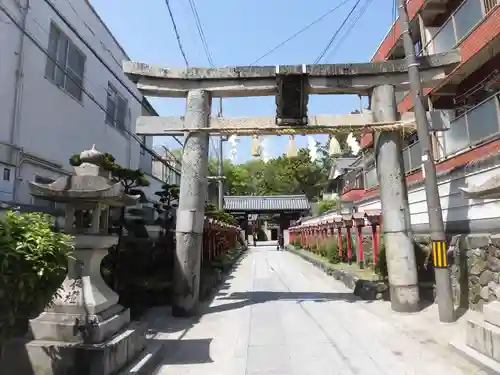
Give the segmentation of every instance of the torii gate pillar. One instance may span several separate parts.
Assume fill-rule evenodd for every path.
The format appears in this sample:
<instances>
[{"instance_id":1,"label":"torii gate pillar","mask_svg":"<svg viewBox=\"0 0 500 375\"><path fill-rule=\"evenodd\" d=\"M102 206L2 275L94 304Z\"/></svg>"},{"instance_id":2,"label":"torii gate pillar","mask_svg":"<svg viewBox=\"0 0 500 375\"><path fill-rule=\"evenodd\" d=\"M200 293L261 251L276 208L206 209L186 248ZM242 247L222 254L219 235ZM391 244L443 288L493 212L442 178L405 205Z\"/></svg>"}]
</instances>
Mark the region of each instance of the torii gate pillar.
<instances>
[{"instance_id":1,"label":"torii gate pillar","mask_svg":"<svg viewBox=\"0 0 500 375\"><path fill-rule=\"evenodd\" d=\"M377 133L375 141L375 150L378 180L380 185L380 193L383 222L382 228L383 232L389 277L391 306L394 311L401 312L415 312L420 310L420 300L415 257L411 227L408 196L401 150L401 135L399 131ZM376 121L396 121L398 117L394 85L384 85L373 88L371 104L373 113Z\"/></svg>"},{"instance_id":2,"label":"torii gate pillar","mask_svg":"<svg viewBox=\"0 0 500 375\"><path fill-rule=\"evenodd\" d=\"M177 215L176 234L176 244L174 270L172 315L180 317L192 316L197 313L199 294L201 267L201 259L204 219L204 209L207 191L207 177L209 146L209 134L205 132L187 134L183 148L179 204ZM187 100L187 108L185 120L185 128L203 128L208 127L211 108L211 96L209 92L198 89L188 91Z\"/></svg>"}]
</instances>

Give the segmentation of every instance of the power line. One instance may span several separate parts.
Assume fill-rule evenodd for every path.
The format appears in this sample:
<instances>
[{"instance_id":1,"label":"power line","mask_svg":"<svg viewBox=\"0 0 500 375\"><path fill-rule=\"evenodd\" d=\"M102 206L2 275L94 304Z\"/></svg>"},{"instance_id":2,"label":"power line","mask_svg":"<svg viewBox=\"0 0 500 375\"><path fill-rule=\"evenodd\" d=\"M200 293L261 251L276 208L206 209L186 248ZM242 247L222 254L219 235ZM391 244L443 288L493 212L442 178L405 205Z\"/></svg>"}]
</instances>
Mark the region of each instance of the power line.
<instances>
[{"instance_id":1,"label":"power line","mask_svg":"<svg viewBox=\"0 0 500 375\"><path fill-rule=\"evenodd\" d=\"M188 0L194 17L197 28L205 53L205 54L210 65L213 67L214 65L208 44L207 40L206 39L199 15L194 0Z\"/></svg>"},{"instance_id":2,"label":"power line","mask_svg":"<svg viewBox=\"0 0 500 375\"><path fill-rule=\"evenodd\" d=\"M63 14L56 7L50 0L44 0L45 2L51 9L65 24L69 28L72 33L76 35L79 40L83 43L98 60L128 92L141 106L149 112L149 108L145 106L141 98L138 97L135 93L113 70L107 63L87 41L82 36ZM184 145L177 137L173 137L179 145ZM142 145L142 142L139 143Z\"/></svg>"},{"instance_id":3,"label":"power line","mask_svg":"<svg viewBox=\"0 0 500 375\"><path fill-rule=\"evenodd\" d=\"M65 73L66 78L70 79L79 89L107 115L107 109L100 103L95 98L87 89L70 74L68 74L67 68L62 66L41 44L33 35L23 28L19 21L2 5L0 3L0 9L21 32L32 41L34 45L49 59L53 62L55 66ZM154 151L145 146L141 140L137 138L137 136L129 131L125 128L121 129L141 145L140 146L152 156L159 160L168 167L176 171L178 171L168 163L159 155ZM114 125L116 125L118 121L114 120Z\"/></svg>"},{"instance_id":4,"label":"power line","mask_svg":"<svg viewBox=\"0 0 500 375\"><path fill-rule=\"evenodd\" d=\"M255 64L264 58L271 54L284 45L296 37L316 24L324 19L345 4L352 0L345 0L335 7L331 9L321 16L313 21L309 24L282 42L277 45L273 48L258 58L253 62L249 65L251 66Z\"/></svg>"},{"instance_id":5,"label":"power line","mask_svg":"<svg viewBox=\"0 0 500 375\"><path fill-rule=\"evenodd\" d=\"M335 54L342 44L347 38L358 22L364 14L372 2L374 0L367 0L360 9L349 26L347 30L342 36L340 39L331 50L329 54L327 56L327 60L332 56Z\"/></svg>"},{"instance_id":6,"label":"power line","mask_svg":"<svg viewBox=\"0 0 500 375\"><path fill-rule=\"evenodd\" d=\"M189 66L189 64L186 55L183 48L179 33L177 27L170 5L169 0L165 0L165 1L170 17L176 37L178 46L187 67Z\"/></svg>"},{"instance_id":7,"label":"power line","mask_svg":"<svg viewBox=\"0 0 500 375\"><path fill-rule=\"evenodd\" d=\"M357 0L355 4L347 16L336 31L330 40L327 44L322 53L318 56L314 62L314 64L318 64L324 56L331 46L337 37L338 35L345 25L356 8L359 4L361 0Z\"/></svg>"}]
</instances>

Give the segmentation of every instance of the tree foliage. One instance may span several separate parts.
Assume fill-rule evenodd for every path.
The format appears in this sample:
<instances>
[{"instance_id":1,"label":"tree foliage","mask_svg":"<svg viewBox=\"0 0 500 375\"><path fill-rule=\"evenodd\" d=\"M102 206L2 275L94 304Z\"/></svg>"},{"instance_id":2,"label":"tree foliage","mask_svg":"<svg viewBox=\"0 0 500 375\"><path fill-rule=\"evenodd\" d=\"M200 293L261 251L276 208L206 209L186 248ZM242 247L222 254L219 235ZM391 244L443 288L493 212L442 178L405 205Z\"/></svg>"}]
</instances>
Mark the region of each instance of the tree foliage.
<instances>
[{"instance_id":1,"label":"tree foliage","mask_svg":"<svg viewBox=\"0 0 500 375\"><path fill-rule=\"evenodd\" d=\"M140 187L146 187L150 184L143 171L139 169L134 169L124 168L117 164L115 159L110 153L105 153L102 162L102 167L106 170L110 172L113 179L122 183L125 188L125 193L130 193L130 190ZM82 162L79 154L74 154L70 159L70 165L75 166L80 166Z\"/></svg>"},{"instance_id":2,"label":"tree foliage","mask_svg":"<svg viewBox=\"0 0 500 375\"><path fill-rule=\"evenodd\" d=\"M154 205L156 211L159 215L159 223L162 228L167 231L174 228L175 224L175 217L174 213L173 208L177 207L176 201L179 199L179 194L180 190L178 185L174 184L164 184L161 190L154 193L159 197L159 202Z\"/></svg>"},{"instance_id":3,"label":"tree foliage","mask_svg":"<svg viewBox=\"0 0 500 375\"><path fill-rule=\"evenodd\" d=\"M230 213L218 210L213 203L209 202L205 202L205 215L207 218L211 218L224 223L231 225L236 225L237 223L235 217L231 214Z\"/></svg>"},{"instance_id":4,"label":"tree foliage","mask_svg":"<svg viewBox=\"0 0 500 375\"><path fill-rule=\"evenodd\" d=\"M38 213L29 213L23 214L10 211L6 216L0 220L0 343L5 339L11 336L24 333L28 319L40 312L47 305L51 302L65 276L69 259L74 248L73 237L53 231L50 216Z\"/></svg>"},{"instance_id":5,"label":"tree foliage","mask_svg":"<svg viewBox=\"0 0 500 375\"><path fill-rule=\"evenodd\" d=\"M337 207L338 205L338 200L320 200L318 203L318 214L320 215L328 211Z\"/></svg>"},{"instance_id":6,"label":"tree foliage","mask_svg":"<svg viewBox=\"0 0 500 375\"><path fill-rule=\"evenodd\" d=\"M285 155L269 160L267 163L259 159L254 159L243 164L235 165L228 160L224 160L223 173L226 178L225 183L225 192L229 195L281 195L304 194L311 200L315 200L319 198L328 178L328 164L323 160L311 161L308 149L299 149L297 157L288 157ZM209 172L213 173L211 165L216 165L216 161L212 161L209 165Z\"/></svg>"}]
</instances>

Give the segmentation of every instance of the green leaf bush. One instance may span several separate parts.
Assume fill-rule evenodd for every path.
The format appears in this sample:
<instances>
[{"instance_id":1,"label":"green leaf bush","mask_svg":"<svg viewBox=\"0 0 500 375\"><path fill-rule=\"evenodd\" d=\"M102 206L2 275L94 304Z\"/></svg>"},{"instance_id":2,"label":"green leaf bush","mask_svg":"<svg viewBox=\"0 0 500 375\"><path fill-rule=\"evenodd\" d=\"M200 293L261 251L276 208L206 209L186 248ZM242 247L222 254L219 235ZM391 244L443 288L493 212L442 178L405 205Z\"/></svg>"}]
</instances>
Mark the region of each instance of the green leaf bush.
<instances>
[{"instance_id":1,"label":"green leaf bush","mask_svg":"<svg viewBox=\"0 0 500 375\"><path fill-rule=\"evenodd\" d=\"M58 290L66 274L68 261L74 248L73 237L62 233L57 233L52 230L52 224L49 216L39 213L21 213L9 211L6 216L0 219L0 343L11 337L24 334L27 328L28 319L34 317L50 304L55 294Z\"/></svg>"}]
</instances>

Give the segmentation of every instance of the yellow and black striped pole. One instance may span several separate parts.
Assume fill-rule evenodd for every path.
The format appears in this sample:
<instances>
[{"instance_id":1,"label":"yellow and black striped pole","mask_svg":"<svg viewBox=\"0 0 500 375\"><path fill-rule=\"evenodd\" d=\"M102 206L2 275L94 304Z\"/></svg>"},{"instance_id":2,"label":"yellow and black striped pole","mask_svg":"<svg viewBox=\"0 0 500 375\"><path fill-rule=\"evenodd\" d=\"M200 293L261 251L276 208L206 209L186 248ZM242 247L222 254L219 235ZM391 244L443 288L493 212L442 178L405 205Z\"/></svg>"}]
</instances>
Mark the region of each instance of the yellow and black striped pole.
<instances>
[{"instance_id":1,"label":"yellow and black striped pole","mask_svg":"<svg viewBox=\"0 0 500 375\"><path fill-rule=\"evenodd\" d=\"M433 261L434 267L437 268L448 268L447 249L448 249L446 241L432 241Z\"/></svg>"}]
</instances>

